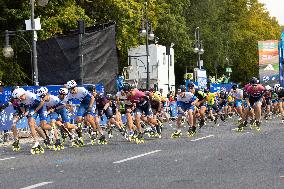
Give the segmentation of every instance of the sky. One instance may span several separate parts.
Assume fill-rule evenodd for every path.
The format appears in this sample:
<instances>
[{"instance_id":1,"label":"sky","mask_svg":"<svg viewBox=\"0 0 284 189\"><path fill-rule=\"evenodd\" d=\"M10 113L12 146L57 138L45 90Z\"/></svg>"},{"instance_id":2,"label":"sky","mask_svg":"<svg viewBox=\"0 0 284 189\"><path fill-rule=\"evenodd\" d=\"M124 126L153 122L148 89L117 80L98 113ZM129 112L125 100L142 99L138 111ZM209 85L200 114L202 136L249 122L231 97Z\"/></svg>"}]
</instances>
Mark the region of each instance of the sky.
<instances>
[{"instance_id":1,"label":"sky","mask_svg":"<svg viewBox=\"0 0 284 189\"><path fill-rule=\"evenodd\" d=\"M260 0L258 1L265 4L267 9L270 13L270 15L276 17L280 25L284 25L284 0Z\"/></svg>"}]
</instances>

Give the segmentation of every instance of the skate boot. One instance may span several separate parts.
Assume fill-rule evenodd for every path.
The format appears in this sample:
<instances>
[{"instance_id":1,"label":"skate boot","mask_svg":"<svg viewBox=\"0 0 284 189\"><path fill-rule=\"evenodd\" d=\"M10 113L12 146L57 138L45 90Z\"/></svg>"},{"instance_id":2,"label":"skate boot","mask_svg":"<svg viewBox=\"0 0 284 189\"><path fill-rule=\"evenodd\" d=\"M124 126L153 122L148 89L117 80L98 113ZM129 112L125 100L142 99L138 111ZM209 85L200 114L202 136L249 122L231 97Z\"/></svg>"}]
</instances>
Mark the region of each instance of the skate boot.
<instances>
[{"instance_id":1,"label":"skate boot","mask_svg":"<svg viewBox=\"0 0 284 189\"><path fill-rule=\"evenodd\" d=\"M256 121L255 123L255 127L256 131L260 131L261 129L260 128L261 122L260 121Z\"/></svg>"},{"instance_id":2,"label":"skate boot","mask_svg":"<svg viewBox=\"0 0 284 189\"><path fill-rule=\"evenodd\" d=\"M204 119L200 119L199 126L200 130L205 124L205 120Z\"/></svg>"},{"instance_id":3,"label":"skate boot","mask_svg":"<svg viewBox=\"0 0 284 189\"><path fill-rule=\"evenodd\" d=\"M97 139L98 134L95 130L95 132L92 132L91 135L91 144L94 145L95 144Z\"/></svg>"},{"instance_id":4,"label":"skate boot","mask_svg":"<svg viewBox=\"0 0 284 189\"><path fill-rule=\"evenodd\" d=\"M45 139L44 140L44 146L45 148L52 149L53 147L51 144L50 140L51 139L47 138Z\"/></svg>"},{"instance_id":5,"label":"skate boot","mask_svg":"<svg viewBox=\"0 0 284 189\"><path fill-rule=\"evenodd\" d=\"M136 136L134 131L129 131L129 141L135 141L136 140Z\"/></svg>"},{"instance_id":6,"label":"skate boot","mask_svg":"<svg viewBox=\"0 0 284 189\"><path fill-rule=\"evenodd\" d=\"M242 122L242 118L240 118L237 120L237 124L241 124Z\"/></svg>"},{"instance_id":7,"label":"skate boot","mask_svg":"<svg viewBox=\"0 0 284 189\"><path fill-rule=\"evenodd\" d=\"M108 132L108 138L113 138L113 133L111 128Z\"/></svg>"},{"instance_id":8,"label":"skate boot","mask_svg":"<svg viewBox=\"0 0 284 189\"><path fill-rule=\"evenodd\" d=\"M284 117L282 117L282 121L281 119L282 124L284 124Z\"/></svg>"},{"instance_id":9,"label":"skate boot","mask_svg":"<svg viewBox=\"0 0 284 189\"><path fill-rule=\"evenodd\" d=\"M161 138L162 138L161 131L162 131L162 127L160 125L156 125L156 137Z\"/></svg>"},{"instance_id":10,"label":"skate boot","mask_svg":"<svg viewBox=\"0 0 284 189\"><path fill-rule=\"evenodd\" d=\"M79 147L83 147L85 145L84 142L83 138L81 137L80 136L77 140Z\"/></svg>"},{"instance_id":11,"label":"skate boot","mask_svg":"<svg viewBox=\"0 0 284 189\"><path fill-rule=\"evenodd\" d=\"M42 148L39 144L39 142L36 142L33 147L32 147L30 151L32 155L39 154L43 154L44 152L44 148Z\"/></svg>"},{"instance_id":12,"label":"skate boot","mask_svg":"<svg viewBox=\"0 0 284 189\"><path fill-rule=\"evenodd\" d=\"M191 127L190 127L187 133L188 137L192 137L192 136L196 135L196 128L197 127L193 126Z\"/></svg>"},{"instance_id":13,"label":"skate boot","mask_svg":"<svg viewBox=\"0 0 284 189\"><path fill-rule=\"evenodd\" d=\"M182 133L181 130L176 130L175 132L171 134L171 138L177 138L181 137Z\"/></svg>"},{"instance_id":14,"label":"skate boot","mask_svg":"<svg viewBox=\"0 0 284 189\"><path fill-rule=\"evenodd\" d=\"M92 129L93 131L92 127L88 126L87 132L88 132L90 139L92 136Z\"/></svg>"},{"instance_id":15,"label":"skate boot","mask_svg":"<svg viewBox=\"0 0 284 189\"><path fill-rule=\"evenodd\" d=\"M153 137L157 136L157 132L155 128L156 127L151 127L151 129L149 133L149 137Z\"/></svg>"},{"instance_id":16,"label":"skate boot","mask_svg":"<svg viewBox=\"0 0 284 189\"><path fill-rule=\"evenodd\" d=\"M17 139L17 141L16 139L12 145L12 150L15 151L19 151L20 149L19 143L19 139Z\"/></svg>"},{"instance_id":17,"label":"skate boot","mask_svg":"<svg viewBox=\"0 0 284 189\"><path fill-rule=\"evenodd\" d=\"M62 143L63 145L68 137L68 134L64 132L65 133L61 134L62 139Z\"/></svg>"},{"instance_id":18,"label":"skate boot","mask_svg":"<svg viewBox=\"0 0 284 189\"><path fill-rule=\"evenodd\" d=\"M254 119L253 118L250 122L250 127L251 129L255 127L256 125L256 120Z\"/></svg>"},{"instance_id":19,"label":"skate boot","mask_svg":"<svg viewBox=\"0 0 284 189\"><path fill-rule=\"evenodd\" d=\"M124 128L120 128L118 129L122 136L127 140L128 140L128 136L127 132Z\"/></svg>"},{"instance_id":20,"label":"skate boot","mask_svg":"<svg viewBox=\"0 0 284 189\"><path fill-rule=\"evenodd\" d=\"M74 147L80 147L79 143L77 139L76 140L74 136L71 140L71 146Z\"/></svg>"},{"instance_id":21,"label":"skate boot","mask_svg":"<svg viewBox=\"0 0 284 189\"><path fill-rule=\"evenodd\" d=\"M237 130L235 131L240 132L244 131L244 123L240 123L238 126Z\"/></svg>"},{"instance_id":22,"label":"skate boot","mask_svg":"<svg viewBox=\"0 0 284 189\"><path fill-rule=\"evenodd\" d=\"M105 135L101 135L101 137L99 139L98 144L102 144L103 145L108 143L108 142L105 137Z\"/></svg>"},{"instance_id":23,"label":"skate boot","mask_svg":"<svg viewBox=\"0 0 284 189\"><path fill-rule=\"evenodd\" d=\"M152 127L148 127L144 130L144 134L145 134L149 137L151 137L152 133L154 132Z\"/></svg>"},{"instance_id":24,"label":"skate boot","mask_svg":"<svg viewBox=\"0 0 284 189\"><path fill-rule=\"evenodd\" d=\"M79 127L75 130L79 138L83 137L82 136L82 129L83 128Z\"/></svg>"},{"instance_id":25,"label":"skate boot","mask_svg":"<svg viewBox=\"0 0 284 189\"><path fill-rule=\"evenodd\" d=\"M220 117L220 118L224 123L226 118L226 117L223 113Z\"/></svg>"},{"instance_id":26,"label":"skate boot","mask_svg":"<svg viewBox=\"0 0 284 189\"><path fill-rule=\"evenodd\" d=\"M139 132L137 137L136 140L136 144L144 143L144 139L143 134L142 132Z\"/></svg>"},{"instance_id":27,"label":"skate boot","mask_svg":"<svg viewBox=\"0 0 284 189\"><path fill-rule=\"evenodd\" d=\"M147 126L146 125L143 121L140 121L140 124L143 129Z\"/></svg>"},{"instance_id":28,"label":"skate boot","mask_svg":"<svg viewBox=\"0 0 284 189\"><path fill-rule=\"evenodd\" d=\"M62 150L64 149L64 147L61 143L60 139L56 139L56 141L54 145L53 146L54 151L55 151L59 150L57 151Z\"/></svg>"},{"instance_id":29,"label":"skate boot","mask_svg":"<svg viewBox=\"0 0 284 189\"><path fill-rule=\"evenodd\" d=\"M214 119L214 122L215 126L219 127L217 126L219 126L218 121L218 116L216 115Z\"/></svg>"}]
</instances>

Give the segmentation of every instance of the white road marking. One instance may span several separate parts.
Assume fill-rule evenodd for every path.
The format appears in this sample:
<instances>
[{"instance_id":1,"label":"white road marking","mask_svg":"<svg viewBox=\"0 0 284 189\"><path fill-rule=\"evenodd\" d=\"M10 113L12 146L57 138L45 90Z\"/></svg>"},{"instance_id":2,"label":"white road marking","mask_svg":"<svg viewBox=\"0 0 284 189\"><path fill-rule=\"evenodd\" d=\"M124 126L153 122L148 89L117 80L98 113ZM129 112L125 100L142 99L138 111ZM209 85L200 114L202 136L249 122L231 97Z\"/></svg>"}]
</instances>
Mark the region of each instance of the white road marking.
<instances>
[{"instance_id":1,"label":"white road marking","mask_svg":"<svg viewBox=\"0 0 284 189\"><path fill-rule=\"evenodd\" d=\"M150 152L139 155L124 159L119 161L114 162L112 163L116 164L124 162L135 159L141 157L155 153L162 151L160 150L157 150Z\"/></svg>"},{"instance_id":2,"label":"white road marking","mask_svg":"<svg viewBox=\"0 0 284 189\"><path fill-rule=\"evenodd\" d=\"M8 157L10 158L6 158L0 159L0 161L2 161L12 159L17 158L15 157Z\"/></svg>"},{"instance_id":3,"label":"white road marking","mask_svg":"<svg viewBox=\"0 0 284 189\"><path fill-rule=\"evenodd\" d=\"M214 137L214 135L209 135L204 137L203 137L192 140L190 141L194 141L192 142L197 141L207 138Z\"/></svg>"},{"instance_id":4,"label":"white road marking","mask_svg":"<svg viewBox=\"0 0 284 189\"><path fill-rule=\"evenodd\" d=\"M22 188L19 189L31 189L35 188L49 184L54 183L52 182L43 182L41 183L40 183L29 186Z\"/></svg>"}]
</instances>

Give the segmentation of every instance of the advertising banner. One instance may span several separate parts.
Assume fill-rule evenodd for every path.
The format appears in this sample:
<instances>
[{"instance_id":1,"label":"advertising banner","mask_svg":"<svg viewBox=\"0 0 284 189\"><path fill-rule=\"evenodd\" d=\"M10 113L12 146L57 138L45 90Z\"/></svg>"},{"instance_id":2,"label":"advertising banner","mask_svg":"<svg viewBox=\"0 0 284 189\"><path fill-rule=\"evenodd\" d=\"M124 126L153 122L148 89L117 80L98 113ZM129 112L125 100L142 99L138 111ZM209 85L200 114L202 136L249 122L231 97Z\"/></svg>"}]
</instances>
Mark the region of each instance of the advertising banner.
<instances>
[{"instance_id":1,"label":"advertising banner","mask_svg":"<svg viewBox=\"0 0 284 189\"><path fill-rule=\"evenodd\" d=\"M3 130L9 130L11 127L12 123L13 113L15 112L14 107L10 106L4 110L0 111L0 131ZM11 96L11 87L3 87L0 93L0 104L3 104L9 100ZM58 90L64 86L57 85L55 86L45 86L47 87L50 94L54 95L58 95ZM28 127L27 120L26 118L22 118L17 124L17 128L22 128L20 129L26 128ZM40 86L24 86L26 87L21 87L23 88L27 91L35 92L39 87ZM98 93L104 93L104 85L102 84L96 84L96 89ZM74 106L75 111L71 115L70 113L70 118L73 119L76 114L76 111L78 106L75 106L80 102L76 101L71 101ZM106 121L106 119L101 122L103 125ZM37 119L37 124L39 123L39 119ZM85 87L89 85L87 84L86 83Z\"/></svg>"},{"instance_id":2,"label":"advertising banner","mask_svg":"<svg viewBox=\"0 0 284 189\"><path fill-rule=\"evenodd\" d=\"M282 31L281 37L281 41L279 43L279 72L280 78L279 76L280 82L281 87L284 87L284 83L283 72L283 55L284 39L284 31Z\"/></svg>"},{"instance_id":3,"label":"advertising banner","mask_svg":"<svg viewBox=\"0 0 284 189\"><path fill-rule=\"evenodd\" d=\"M278 41L276 40L269 40L267 41L259 41L258 43L259 57L259 72L260 82L263 84L267 84L271 85L272 84L279 83L279 60L278 45Z\"/></svg>"}]
</instances>

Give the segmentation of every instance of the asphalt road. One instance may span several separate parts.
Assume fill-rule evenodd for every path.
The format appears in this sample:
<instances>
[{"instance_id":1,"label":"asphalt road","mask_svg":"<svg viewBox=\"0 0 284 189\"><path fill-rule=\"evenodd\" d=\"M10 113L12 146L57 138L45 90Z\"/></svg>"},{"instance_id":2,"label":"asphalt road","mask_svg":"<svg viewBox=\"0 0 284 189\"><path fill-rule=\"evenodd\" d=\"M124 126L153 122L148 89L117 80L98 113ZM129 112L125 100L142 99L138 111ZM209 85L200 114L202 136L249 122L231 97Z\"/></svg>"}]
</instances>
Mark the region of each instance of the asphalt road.
<instances>
[{"instance_id":1,"label":"asphalt road","mask_svg":"<svg viewBox=\"0 0 284 189\"><path fill-rule=\"evenodd\" d=\"M168 126L164 131L162 139L147 139L144 144L137 144L124 141L121 137L117 136L106 145L90 145L80 148L68 147L61 151L46 150L44 155L30 155L30 144L23 145L21 152L13 152L9 147L0 149L0 189L35 188L92 188L101 189L118 188L122 189L151 188L222 189L241 189L254 188L259 189L284 188L284 164L284 125L280 124L280 118L263 124L261 132L249 129L240 133L231 130L235 127L231 121L223 123L218 127L211 127L210 123L202 129L197 136L190 138L185 136L186 128L183 136L178 139L170 139L170 133L174 130Z\"/></svg>"}]
</instances>

